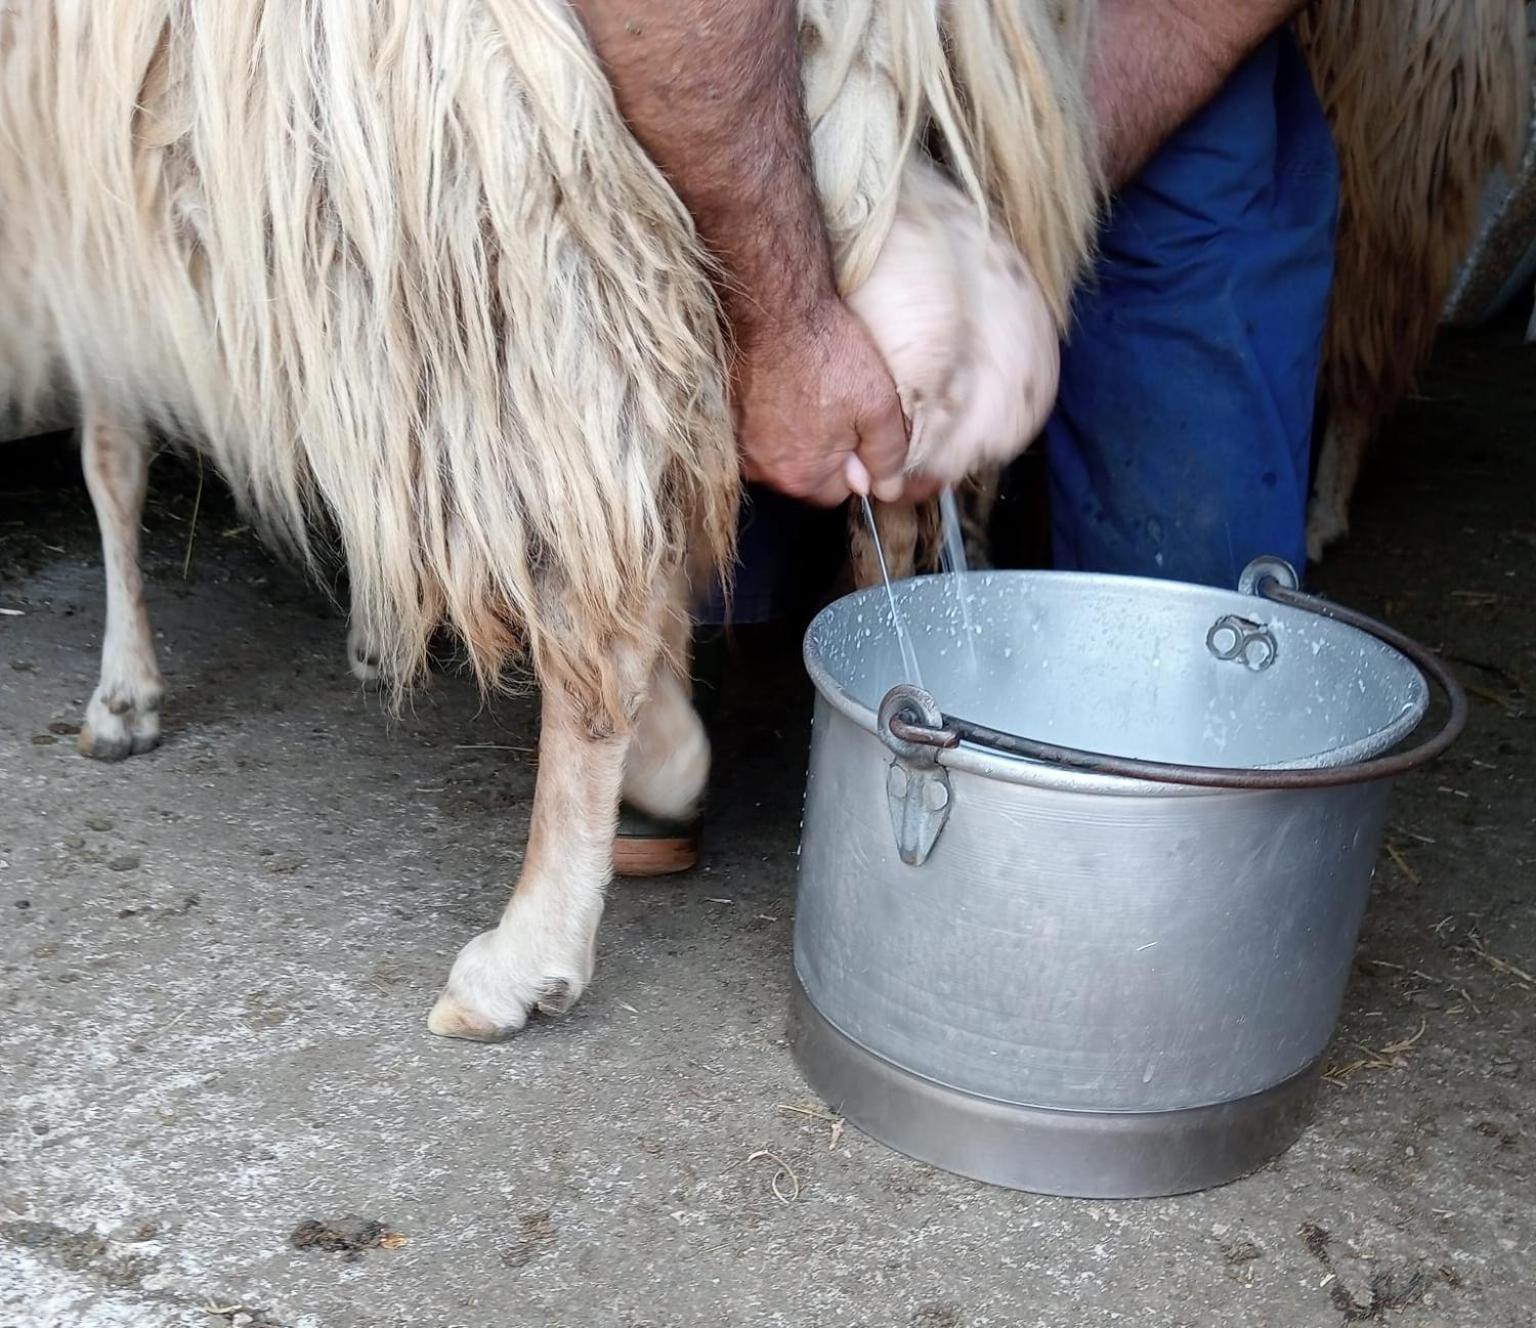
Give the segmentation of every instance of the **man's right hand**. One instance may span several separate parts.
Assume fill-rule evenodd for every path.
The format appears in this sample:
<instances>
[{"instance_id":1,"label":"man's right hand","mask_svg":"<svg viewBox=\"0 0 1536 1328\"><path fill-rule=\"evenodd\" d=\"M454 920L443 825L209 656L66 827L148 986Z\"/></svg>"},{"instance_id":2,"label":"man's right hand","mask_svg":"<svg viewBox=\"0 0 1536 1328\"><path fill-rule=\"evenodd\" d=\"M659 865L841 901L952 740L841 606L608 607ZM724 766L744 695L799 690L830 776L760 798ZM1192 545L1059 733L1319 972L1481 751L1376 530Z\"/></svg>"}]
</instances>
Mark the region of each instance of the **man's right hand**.
<instances>
[{"instance_id":1,"label":"man's right hand","mask_svg":"<svg viewBox=\"0 0 1536 1328\"><path fill-rule=\"evenodd\" d=\"M907 425L897 391L883 360L861 321L836 296L829 296L789 321L757 322L738 330L734 404L745 475L795 497L824 506L836 505L853 493L869 492L891 501L903 493L902 469L908 446Z\"/></svg>"}]
</instances>

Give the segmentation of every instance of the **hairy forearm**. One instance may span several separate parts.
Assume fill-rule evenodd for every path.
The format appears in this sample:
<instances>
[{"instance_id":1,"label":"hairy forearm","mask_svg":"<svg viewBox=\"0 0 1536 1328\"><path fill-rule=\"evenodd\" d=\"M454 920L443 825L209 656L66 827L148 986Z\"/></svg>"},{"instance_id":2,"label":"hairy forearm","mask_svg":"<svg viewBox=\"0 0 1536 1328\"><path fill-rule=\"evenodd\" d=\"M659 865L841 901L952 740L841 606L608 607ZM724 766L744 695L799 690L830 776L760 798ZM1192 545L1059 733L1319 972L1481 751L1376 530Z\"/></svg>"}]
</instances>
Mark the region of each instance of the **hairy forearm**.
<instances>
[{"instance_id":1,"label":"hairy forearm","mask_svg":"<svg viewBox=\"0 0 1536 1328\"><path fill-rule=\"evenodd\" d=\"M1090 77L1090 99L1098 122L1102 162L1111 186L1119 186L1135 176L1165 140L1218 91L1235 68L1266 38L1304 7L1305 0L1101 0L1098 39Z\"/></svg>"},{"instance_id":2,"label":"hairy forearm","mask_svg":"<svg viewBox=\"0 0 1536 1328\"><path fill-rule=\"evenodd\" d=\"M800 317L834 293L831 265L812 175L800 91L795 0L573 0L632 132L667 176L726 273L726 309L739 330Z\"/></svg>"}]
</instances>

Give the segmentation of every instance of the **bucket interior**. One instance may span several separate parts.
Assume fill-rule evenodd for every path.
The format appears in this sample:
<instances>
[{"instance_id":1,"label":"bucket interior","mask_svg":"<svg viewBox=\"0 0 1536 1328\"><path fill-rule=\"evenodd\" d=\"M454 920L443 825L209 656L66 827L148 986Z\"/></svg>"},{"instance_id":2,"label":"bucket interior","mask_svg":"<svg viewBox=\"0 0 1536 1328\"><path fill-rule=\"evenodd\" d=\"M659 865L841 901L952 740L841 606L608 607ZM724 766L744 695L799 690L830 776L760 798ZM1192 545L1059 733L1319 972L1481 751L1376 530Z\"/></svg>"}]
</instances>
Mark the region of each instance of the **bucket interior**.
<instances>
[{"instance_id":1,"label":"bucket interior","mask_svg":"<svg viewBox=\"0 0 1536 1328\"><path fill-rule=\"evenodd\" d=\"M1337 765L1365 759L1394 745L1414 728L1427 708L1428 685L1411 661L1370 635L1318 615L1252 596L1171 582L1083 573L1008 571L922 577L900 582L893 588L922 677L909 680L883 586L857 592L824 609L810 627L804 656L821 693L869 730L884 692L900 681L918 681L947 713L1030 738L1122 757L1229 768ZM1206 644L1211 626L1230 613L1267 627L1276 647L1273 664L1261 671L1215 656Z\"/></svg>"}]
</instances>

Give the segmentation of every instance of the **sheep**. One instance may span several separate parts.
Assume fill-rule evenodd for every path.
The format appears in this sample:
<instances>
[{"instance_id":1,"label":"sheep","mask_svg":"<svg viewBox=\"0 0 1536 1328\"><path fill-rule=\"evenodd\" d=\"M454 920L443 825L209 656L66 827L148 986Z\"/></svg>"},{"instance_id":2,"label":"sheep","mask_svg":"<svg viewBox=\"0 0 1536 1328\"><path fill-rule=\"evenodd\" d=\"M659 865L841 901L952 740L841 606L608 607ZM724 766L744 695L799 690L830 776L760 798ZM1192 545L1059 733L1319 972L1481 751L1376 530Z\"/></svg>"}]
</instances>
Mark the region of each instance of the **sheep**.
<instances>
[{"instance_id":1,"label":"sheep","mask_svg":"<svg viewBox=\"0 0 1536 1328\"><path fill-rule=\"evenodd\" d=\"M311 568L344 560L353 592L349 661L396 696L423 668L429 636L447 623L485 689L506 686L526 661L541 686L540 766L523 869L499 922L462 948L427 1022L435 1033L491 1040L572 1005L590 981L620 796L657 815L685 815L703 788L709 748L685 687L688 610L695 588L730 565L740 483L727 394L729 355L706 255L678 198L626 129L582 28L561 0L265 0L13 0L0 14L0 399L24 413L63 391L83 421L83 465L101 522L109 594L102 671L81 735L89 755L128 756L157 742L162 689L136 566L149 428L206 454L272 539ZM933 282L974 280L955 265L995 260L1023 304L1022 325L1058 332L1089 243L1098 192L1081 79L1087 0L803 0L804 84L815 171L842 291L905 318L900 296L877 301L887 238L927 227ZM1016 448L1036 402L924 440L919 457L953 475ZM947 348L905 363L885 327L898 382L921 414L926 366L972 356L989 328L965 325ZM1018 391L982 376L944 406L959 420ZM922 215L938 207L953 216L942 235ZM922 143L937 144L947 177L928 166Z\"/></svg>"},{"instance_id":2,"label":"sheep","mask_svg":"<svg viewBox=\"0 0 1536 1328\"><path fill-rule=\"evenodd\" d=\"M1308 519L1308 555L1315 562L1348 531L1348 509L1366 447L1380 419L1409 389L1431 347L1457 266L1473 239L1483 183L1494 164L1511 165L1518 151L1530 88L1523 0L1318 0L1298 18L1297 29L1334 134L1341 163L1342 193L1334 287L1318 388L1324 428Z\"/></svg>"}]
</instances>

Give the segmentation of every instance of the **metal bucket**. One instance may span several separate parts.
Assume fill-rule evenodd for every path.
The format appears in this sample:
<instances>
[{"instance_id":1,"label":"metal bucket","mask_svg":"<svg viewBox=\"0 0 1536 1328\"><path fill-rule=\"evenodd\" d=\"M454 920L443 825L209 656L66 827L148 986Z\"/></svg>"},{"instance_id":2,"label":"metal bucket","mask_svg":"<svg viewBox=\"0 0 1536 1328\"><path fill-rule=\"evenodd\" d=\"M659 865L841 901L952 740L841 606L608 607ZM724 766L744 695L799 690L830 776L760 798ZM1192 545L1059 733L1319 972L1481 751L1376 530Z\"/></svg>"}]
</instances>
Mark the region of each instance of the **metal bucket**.
<instances>
[{"instance_id":1,"label":"metal bucket","mask_svg":"<svg viewBox=\"0 0 1536 1328\"><path fill-rule=\"evenodd\" d=\"M1297 592L1294 572L1279 560L1259 560L1236 593L1137 578L1042 572L966 573L963 598L951 577L917 578L894 587L926 688L896 685L904 669L883 589L859 592L828 607L809 628L804 654L817 694L799 871L792 1048L810 1084L853 1124L897 1150L971 1177L1031 1191L1090 1197L1137 1197L1202 1189L1241 1176L1287 1148L1300 1131L1342 1000L1383 829L1391 777L1445 750L1464 723L1465 700L1435 658L1386 627ZM1425 717L1428 672L1446 687L1452 710L1440 732L1411 751L1390 754Z\"/></svg>"}]
</instances>

